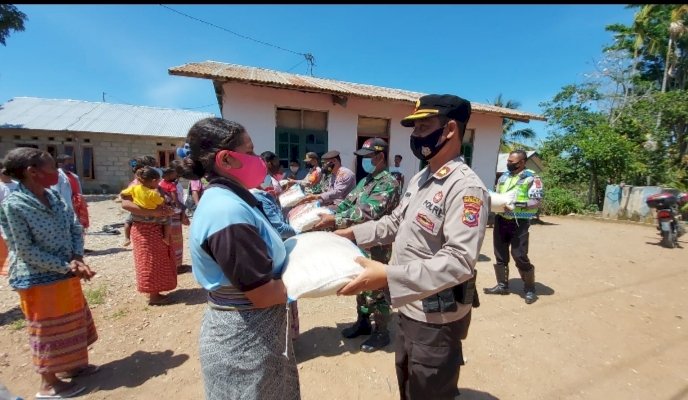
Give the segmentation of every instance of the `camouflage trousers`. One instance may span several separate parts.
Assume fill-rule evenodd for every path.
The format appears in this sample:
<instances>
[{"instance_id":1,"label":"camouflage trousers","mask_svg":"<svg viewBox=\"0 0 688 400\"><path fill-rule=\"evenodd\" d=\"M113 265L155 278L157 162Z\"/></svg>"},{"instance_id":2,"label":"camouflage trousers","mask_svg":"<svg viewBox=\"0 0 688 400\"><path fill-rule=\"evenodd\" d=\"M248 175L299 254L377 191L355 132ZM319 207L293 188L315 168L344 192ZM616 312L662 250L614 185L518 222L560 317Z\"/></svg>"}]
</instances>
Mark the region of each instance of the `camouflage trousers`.
<instances>
[{"instance_id":1,"label":"camouflage trousers","mask_svg":"<svg viewBox=\"0 0 688 400\"><path fill-rule=\"evenodd\" d=\"M376 329L383 332L387 330L389 320L391 314L391 310L385 290L374 290L370 291L365 291L356 296L358 311L374 323Z\"/></svg>"}]
</instances>

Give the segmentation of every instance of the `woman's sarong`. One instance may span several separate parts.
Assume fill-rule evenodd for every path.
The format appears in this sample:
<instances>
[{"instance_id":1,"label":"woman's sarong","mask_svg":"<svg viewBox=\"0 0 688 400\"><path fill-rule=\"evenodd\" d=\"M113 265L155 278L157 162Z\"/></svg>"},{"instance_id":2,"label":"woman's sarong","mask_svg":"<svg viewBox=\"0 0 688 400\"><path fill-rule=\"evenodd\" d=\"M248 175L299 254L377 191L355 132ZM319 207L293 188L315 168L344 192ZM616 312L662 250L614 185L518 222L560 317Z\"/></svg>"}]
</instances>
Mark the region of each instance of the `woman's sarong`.
<instances>
[{"instance_id":1,"label":"woman's sarong","mask_svg":"<svg viewBox=\"0 0 688 400\"><path fill-rule=\"evenodd\" d=\"M183 235L181 219L181 214L176 214L170 218L171 230L171 241L170 245L173 259L174 258L176 267L178 268L182 265L183 259Z\"/></svg>"},{"instance_id":2,"label":"woman's sarong","mask_svg":"<svg viewBox=\"0 0 688 400\"><path fill-rule=\"evenodd\" d=\"M208 307L203 318L200 334L200 358L205 390L206 400L234 399L257 400L289 400L300 399L300 390L298 373L291 343L286 337L287 311L283 304L271 308L239 311L225 311ZM283 354L287 345L288 358Z\"/></svg>"},{"instance_id":3,"label":"woman's sarong","mask_svg":"<svg viewBox=\"0 0 688 400\"><path fill-rule=\"evenodd\" d=\"M88 365L88 346L96 341L98 337L91 313L83 294L79 278L74 277L44 285L39 285L26 289L17 290L20 296L21 308L26 318L29 335L29 341L33 357L33 363L38 373L49 373L64 372Z\"/></svg>"},{"instance_id":4,"label":"woman's sarong","mask_svg":"<svg viewBox=\"0 0 688 400\"><path fill-rule=\"evenodd\" d=\"M139 222L134 221L131 230L131 240L133 248L134 262L136 271L137 291L144 293L156 293L175 289L177 285L177 272L175 262L170 253L170 247L163 242L163 227L159 224Z\"/></svg>"}]
</instances>

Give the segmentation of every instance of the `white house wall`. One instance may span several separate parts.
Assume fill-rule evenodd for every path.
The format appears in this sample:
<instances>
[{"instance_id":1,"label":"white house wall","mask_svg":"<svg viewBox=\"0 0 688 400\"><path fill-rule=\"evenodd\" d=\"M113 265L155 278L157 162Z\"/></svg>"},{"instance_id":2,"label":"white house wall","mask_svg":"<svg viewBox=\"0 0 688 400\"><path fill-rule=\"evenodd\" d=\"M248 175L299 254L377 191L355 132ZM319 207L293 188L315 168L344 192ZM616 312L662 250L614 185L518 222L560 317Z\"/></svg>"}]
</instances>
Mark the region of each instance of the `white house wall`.
<instances>
[{"instance_id":1,"label":"white house wall","mask_svg":"<svg viewBox=\"0 0 688 400\"><path fill-rule=\"evenodd\" d=\"M390 158L397 154L402 155L403 159L401 166L407 182L419 169L420 161L413 156L409 146L409 137L411 130L400 125L400 120L413 111L413 106L406 103L397 103L349 97L346 107L333 103L331 95L327 94L301 92L293 90L279 89L236 83L224 83L223 118L236 121L245 126L253 140L255 151L258 155L264 151L275 151L276 107L283 107L328 112L328 149L340 151L343 165L353 170L355 166L354 152L357 145L357 129L359 116L382 118L390 118ZM501 131L501 117L484 114L474 114L469 122L468 129L475 129L473 168L489 189L493 186Z\"/></svg>"}]
</instances>

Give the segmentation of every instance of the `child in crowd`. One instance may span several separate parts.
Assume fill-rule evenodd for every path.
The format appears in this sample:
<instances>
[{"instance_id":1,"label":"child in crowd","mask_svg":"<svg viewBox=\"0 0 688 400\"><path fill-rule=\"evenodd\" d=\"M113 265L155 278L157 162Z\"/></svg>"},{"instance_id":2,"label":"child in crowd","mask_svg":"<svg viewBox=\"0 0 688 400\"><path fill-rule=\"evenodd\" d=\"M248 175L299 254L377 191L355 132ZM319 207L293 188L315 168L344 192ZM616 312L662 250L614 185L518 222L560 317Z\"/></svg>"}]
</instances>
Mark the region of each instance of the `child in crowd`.
<instances>
[{"instance_id":1,"label":"child in crowd","mask_svg":"<svg viewBox=\"0 0 688 400\"><path fill-rule=\"evenodd\" d=\"M130 245L131 243L130 237L132 221L133 221L133 217L130 213L125 220L124 227L124 239L125 239L122 245L126 247Z\"/></svg>"},{"instance_id":2,"label":"child in crowd","mask_svg":"<svg viewBox=\"0 0 688 400\"><path fill-rule=\"evenodd\" d=\"M180 199L178 197L177 182L176 182L178 175L176 169L171 167L163 168L163 172L162 179L159 184L159 186L164 193L172 200L169 205L175 208L181 208L182 204Z\"/></svg>"},{"instance_id":3,"label":"child in crowd","mask_svg":"<svg viewBox=\"0 0 688 400\"><path fill-rule=\"evenodd\" d=\"M146 209L156 209L160 207L165 207L164 202L164 198L157 189L160 181L160 175L156 169L147 166L140 169L136 172L136 177L139 183L121 191L121 195L131 196L133 202L140 207ZM132 221L137 222L155 223L163 226L163 241L169 245L171 241L171 226L169 217L140 217L132 215Z\"/></svg>"}]
</instances>

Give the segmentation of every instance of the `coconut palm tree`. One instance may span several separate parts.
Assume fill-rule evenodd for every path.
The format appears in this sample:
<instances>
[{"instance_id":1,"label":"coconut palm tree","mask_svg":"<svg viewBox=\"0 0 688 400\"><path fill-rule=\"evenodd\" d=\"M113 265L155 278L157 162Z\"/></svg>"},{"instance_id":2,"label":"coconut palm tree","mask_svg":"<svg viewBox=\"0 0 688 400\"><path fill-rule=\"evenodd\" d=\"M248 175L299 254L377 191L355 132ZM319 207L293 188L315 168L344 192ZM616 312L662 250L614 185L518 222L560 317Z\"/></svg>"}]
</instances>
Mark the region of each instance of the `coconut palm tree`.
<instances>
[{"instance_id":1,"label":"coconut palm tree","mask_svg":"<svg viewBox=\"0 0 688 400\"><path fill-rule=\"evenodd\" d=\"M508 118L503 118L502 133L500 144L500 151L510 151L518 148L525 149L529 149L530 146L525 145L521 142L534 139L536 137L536 133L531 128L515 129L515 121ZM520 102L513 100L504 100L501 93L491 102L494 106L512 109L516 110L521 106Z\"/></svg>"},{"instance_id":2,"label":"coconut palm tree","mask_svg":"<svg viewBox=\"0 0 688 400\"><path fill-rule=\"evenodd\" d=\"M672 10L671 14L671 18L669 26L669 33L663 78L661 90L662 93L666 92L667 81L670 75L676 75L671 73L675 66L681 54L681 50L677 44L682 37L688 32L688 26L685 25L685 20L688 15L688 5L684 4Z\"/></svg>"}]
</instances>

